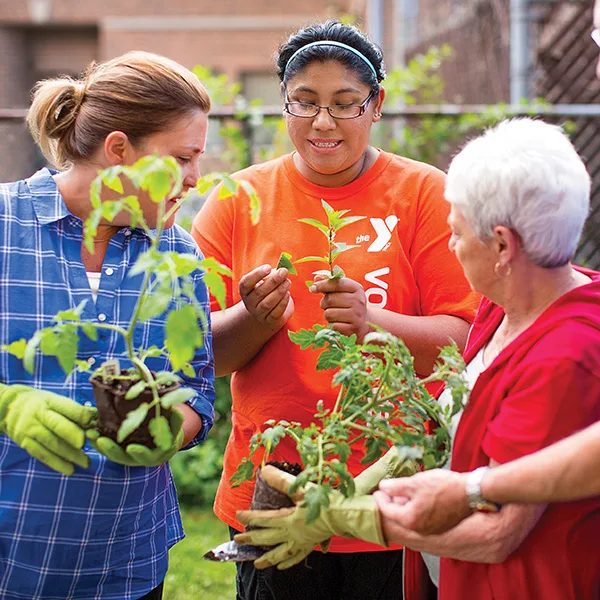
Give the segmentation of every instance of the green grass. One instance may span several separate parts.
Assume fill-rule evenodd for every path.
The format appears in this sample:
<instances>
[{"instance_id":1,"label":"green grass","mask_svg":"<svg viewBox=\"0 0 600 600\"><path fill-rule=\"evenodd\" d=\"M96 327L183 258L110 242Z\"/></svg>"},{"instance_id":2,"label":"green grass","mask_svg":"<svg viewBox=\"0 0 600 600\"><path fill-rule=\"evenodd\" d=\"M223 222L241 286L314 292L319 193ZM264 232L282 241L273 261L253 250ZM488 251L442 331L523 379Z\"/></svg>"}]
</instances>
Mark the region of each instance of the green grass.
<instances>
[{"instance_id":1,"label":"green grass","mask_svg":"<svg viewBox=\"0 0 600 600\"><path fill-rule=\"evenodd\" d=\"M169 556L169 568L165 582L164 600L230 600L235 599L235 564L219 563L202 559L203 554L218 544L229 540L228 528L216 518L210 509L189 509L182 506L182 516L186 538L171 549Z\"/></svg>"}]
</instances>

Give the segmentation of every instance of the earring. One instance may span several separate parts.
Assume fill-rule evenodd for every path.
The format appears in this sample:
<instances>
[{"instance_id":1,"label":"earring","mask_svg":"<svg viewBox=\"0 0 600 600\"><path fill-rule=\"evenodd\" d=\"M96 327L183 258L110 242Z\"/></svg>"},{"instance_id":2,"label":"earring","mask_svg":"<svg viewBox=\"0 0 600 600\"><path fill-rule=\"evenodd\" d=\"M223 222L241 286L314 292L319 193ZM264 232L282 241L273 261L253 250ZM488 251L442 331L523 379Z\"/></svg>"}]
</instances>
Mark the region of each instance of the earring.
<instances>
[{"instance_id":1,"label":"earring","mask_svg":"<svg viewBox=\"0 0 600 600\"><path fill-rule=\"evenodd\" d=\"M502 279L511 275L512 269L510 262L503 266L499 261L495 264L494 269L494 274L500 279ZM507 270L503 273L501 273L500 269L503 268L504 266Z\"/></svg>"}]
</instances>

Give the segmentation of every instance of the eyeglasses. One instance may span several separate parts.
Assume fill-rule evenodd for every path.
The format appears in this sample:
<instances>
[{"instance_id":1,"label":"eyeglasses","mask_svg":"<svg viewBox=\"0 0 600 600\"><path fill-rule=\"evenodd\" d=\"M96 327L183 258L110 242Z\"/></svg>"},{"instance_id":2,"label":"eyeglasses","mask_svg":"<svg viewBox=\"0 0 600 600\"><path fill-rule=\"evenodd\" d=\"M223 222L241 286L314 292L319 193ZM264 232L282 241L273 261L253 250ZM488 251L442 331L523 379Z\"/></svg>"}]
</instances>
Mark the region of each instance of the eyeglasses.
<instances>
[{"instance_id":1,"label":"eyeglasses","mask_svg":"<svg viewBox=\"0 0 600 600\"><path fill-rule=\"evenodd\" d=\"M591 36L595 43L600 47L600 31L599 29L595 29L591 32Z\"/></svg>"},{"instance_id":2,"label":"eyeglasses","mask_svg":"<svg viewBox=\"0 0 600 600\"><path fill-rule=\"evenodd\" d=\"M292 102L288 101L286 93L285 111L290 115L303 118L313 118L317 116L322 108L326 108L330 116L335 119L353 119L363 115L369 102L375 94L374 89L361 104L341 104L329 106L320 106L313 103L297 102Z\"/></svg>"}]
</instances>

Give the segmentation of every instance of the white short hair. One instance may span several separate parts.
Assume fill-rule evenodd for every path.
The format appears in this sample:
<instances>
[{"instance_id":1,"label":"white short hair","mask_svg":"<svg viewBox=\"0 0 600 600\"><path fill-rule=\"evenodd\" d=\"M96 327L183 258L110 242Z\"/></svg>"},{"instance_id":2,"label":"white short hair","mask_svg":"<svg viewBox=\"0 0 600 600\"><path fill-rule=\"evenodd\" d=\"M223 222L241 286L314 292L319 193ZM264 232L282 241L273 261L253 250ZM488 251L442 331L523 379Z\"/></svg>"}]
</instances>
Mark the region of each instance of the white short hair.
<instances>
[{"instance_id":1,"label":"white short hair","mask_svg":"<svg viewBox=\"0 0 600 600\"><path fill-rule=\"evenodd\" d=\"M516 118L502 122L466 144L451 162L448 173L445 193L447 200L457 207L477 236L485 241L491 238L495 226L504 225L517 232L521 238L525 253L534 264L543 267L557 267L568 263L574 255L589 208L591 181L582 160L560 127L529 118Z\"/></svg>"}]
</instances>

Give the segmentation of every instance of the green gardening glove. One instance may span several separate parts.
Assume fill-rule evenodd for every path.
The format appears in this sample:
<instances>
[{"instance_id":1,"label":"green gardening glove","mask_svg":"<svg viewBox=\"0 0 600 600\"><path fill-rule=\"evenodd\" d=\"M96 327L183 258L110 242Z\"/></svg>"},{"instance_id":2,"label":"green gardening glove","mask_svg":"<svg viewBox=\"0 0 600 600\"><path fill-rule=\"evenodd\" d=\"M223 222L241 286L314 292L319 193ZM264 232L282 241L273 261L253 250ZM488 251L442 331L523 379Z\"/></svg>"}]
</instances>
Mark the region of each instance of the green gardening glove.
<instances>
[{"instance_id":1,"label":"green gardening glove","mask_svg":"<svg viewBox=\"0 0 600 600\"><path fill-rule=\"evenodd\" d=\"M304 497L304 490L298 490L293 495L289 495L289 488L295 480L294 476L284 472L271 465L261 468L261 474L266 483L275 489L290 496L295 502L296 507L264 511L256 510L238 511L237 518L242 524L258 528L236 535L234 539L238 544L244 544L275 547L253 562L256 569L262 569L276 565L279 570L286 569L300 562L314 550L315 546L327 540L334 535L356 538L386 546L388 545L383 535L379 510L373 497L365 495L348 498L336 490L331 494L329 507L321 509L319 519L306 526L306 509L300 506Z\"/></svg>"},{"instance_id":2,"label":"green gardening glove","mask_svg":"<svg viewBox=\"0 0 600 600\"><path fill-rule=\"evenodd\" d=\"M22 385L8 385L0 384L0 434L5 434L31 455L52 469L66 475L73 475L75 465L88 469L91 459L82 451L85 441L85 429L93 426L96 419L96 408L83 406L68 398L49 392Z\"/></svg>"},{"instance_id":3,"label":"green gardening glove","mask_svg":"<svg viewBox=\"0 0 600 600\"><path fill-rule=\"evenodd\" d=\"M354 478L355 488L355 495L365 495L370 494L377 489L380 481L387 478L409 477L419 471L418 465L412 460L404 458L396 447L392 447L387 453L361 473Z\"/></svg>"},{"instance_id":4,"label":"green gardening glove","mask_svg":"<svg viewBox=\"0 0 600 600\"><path fill-rule=\"evenodd\" d=\"M101 435L97 430L87 430L86 434L92 446L101 454L107 457L110 461L127 466L140 467L152 467L162 465L178 452L184 442L184 433L182 427L184 416L178 409L172 409L169 419L169 423L172 441L171 445L165 449L158 448L151 449L139 444L128 444L124 450L112 439Z\"/></svg>"}]
</instances>

